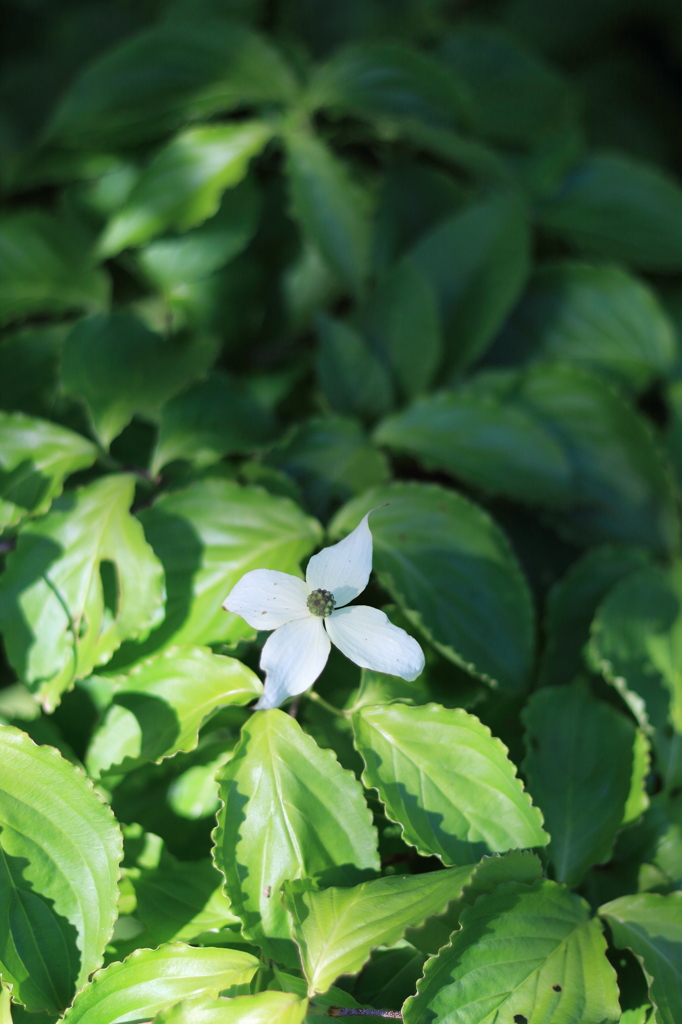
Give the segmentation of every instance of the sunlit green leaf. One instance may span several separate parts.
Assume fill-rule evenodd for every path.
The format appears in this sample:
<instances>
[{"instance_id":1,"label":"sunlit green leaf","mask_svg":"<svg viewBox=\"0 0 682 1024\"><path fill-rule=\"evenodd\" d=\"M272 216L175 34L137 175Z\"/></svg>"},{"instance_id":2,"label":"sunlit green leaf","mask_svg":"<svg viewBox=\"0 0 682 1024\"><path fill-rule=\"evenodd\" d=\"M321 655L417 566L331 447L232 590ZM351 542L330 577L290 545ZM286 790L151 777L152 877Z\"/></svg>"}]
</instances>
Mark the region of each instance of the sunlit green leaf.
<instances>
[{"instance_id":1,"label":"sunlit green leaf","mask_svg":"<svg viewBox=\"0 0 682 1024\"><path fill-rule=\"evenodd\" d=\"M615 972L606 958L606 944L598 921L590 918L587 904L564 887L545 879L529 887L515 883L500 887L494 894L482 897L462 915L462 929L453 935L451 943L425 965L424 979L418 984L418 995L406 1002L403 1013L406 1024L447 1021L451 1024L479 1024L493 1020L526 1021L530 1024L562 1024L569 1021L584 1024L615 1024L621 1018Z\"/></svg>"},{"instance_id":2,"label":"sunlit green leaf","mask_svg":"<svg viewBox=\"0 0 682 1024\"><path fill-rule=\"evenodd\" d=\"M22 530L16 550L10 554L0 585L0 619L9 659L18 675L41 700L46 710L53 710L75 679L89 675L94 666L105 663L125 639L143 637L163 618L164 590L162 566L145 540L141 524L128 513L134 494L135 478L122 474L103 477L75 492L62 495L45 517L29 523Z\"/></svg>"},{"instance_id":3,"label":"sunlit green leaf","mask_svg":"<svg viewBox=\"0 0 682 1024\"><path fill-rule=\"evenodd\" d=\"M81 772L50 747L38 746L22 731L6 726L0 727L0 760L2 764L2 785L0 789L0 970L4 982L13 988L13 997L31 1012L47 1010L53 1013L64 1009L93 970L99 967L116 918L118 866L122 855L121 835L112 813Z\"/></svg>"},{"instance_id":4,"label":"sunlit green leaf","mask_svg":"<svg viewBox=\"0 0 682 1024\"><path fill-rule=\"evenodd\" d=\"M585 684L547 687L535 693L524 712L527 734L528 754L524 766L530 793L542 811L551 840L547 853L554 866L556 880L575 887L590 866L609 861L617 832L631 814L636 819L648 804L644 783L648 768L647 757L637 758L641 735L631 720L606 703L593 698ZM627 808L632 793L632 807Z\"/></svg>"},{"instance_id":5,"label":"sunlit green leaf","mask_svg":"<svg viewBox=\"0 0 682 1024\"><path fill-rule=\"evenodd\" d=\"M148 419L157 417L161 406L165 401L203 375L215 359L215 342L210 339L189 340L177 338L164 338L150 330L130 313L117 312L80 321L66 339L63 352L62 375L64 390L86 404L97 437L106 448L137 413Z\"/></svg>"},{"instance_id":6,"label":"sunlit green leaf","mask_svg":"<svg viewBox=\"0 0 682 1024\"><path fill-rule=\"evenodd\" d=\"M94 735L87 756L88 771L93 777L128 771L147 761L159 761L180 751L188 752L197 746L199 728L217 709L229 704L245 704L262 694L262 684L256 675L239 661L215 654L202 647L173 647L139 665L127 676L118 681L112 702Z\"/></svg>"},{"instance_id":7,"label":"sunlit green leaf","mask_svg":"<svg viewBox=\"0 0 682 1024\"><path fill-rule=\"evenodd\" d=\"M420 924L428 916L441 912L451 900L457 899L473 874L473 867L466 866L422 875L397 875L366 882L358 886L344 889L330 887L320 891L313 890L307 882L285 884L283 902L294 922L294 937L301 951L302 964L309 984L309 995L326 991L338 976L358 973L374 946L394 944L402 936L407 926Z\"/></svg>"},{"instance_id":8,"label":"sunlit green leaf","mask_svg":"<svg viewBox=\"0 0 682 1024\"><path fill-rule=\"evenodd\" d=\"M223 191L236 185L245 177L251 158L261 151L272 135L272 130L264 121L192 127L178 135L160 152L141 176L131 193L125 206L110 221L99 243L99 251L106 256L111 256L128 246L140 245L169 228L185 231L202 223L217 212Z\"/></svg>"},{"instance_id":9,"label":"sunlit green leaf","mask_svg":"<svg viewBox=\"0 0 682 1024\"><path fill-rule=\"evenodd\" d=\"M301 1024L306 1014L308 1004L306 999L300 999L293 993L274 991L265 991L252 995L244 995L210 1001L187 1001L159 1014L155 1020L155 1024Z\"/></svg>"},{"instance_id":10,"label":"sunlit green leaf","mask_svg":"<svg viewBox=\"0 0 682 1024\"><path fill-rule=\"evenodd\" d=\"M97 448L80 435L46 420L29 417L19 413L0 413L0 432L2 439L0 450L0 529L15 525L27 515L38 515L47 511L54 498L61 493L65 478L78 470L89 467L97 458Z\"/></svg>"},{"instance_id":11,"label":"sunlit green leaf","mask_svg":"<svg viewBox=\"0 0 682 1024\"><path fill-rule=\"evenodd\" d=\"M447 864L474 863L487 853L545 845L550 839L542 827L542 816L525 792L505 747L476 717L460 709L446 709L436 703L414 708L396 704L361 708L352 715L357 747L365 761L364 784L378 790L389 817L402 825L404 839L426 856L437 855Z\"/></svg>"},{"instance_id":12,"label":"sunlit green leaf","mask_svg":"<svg viewBox=\"0 0 682 1024\"><path fill-rule=\"evenodd\" d=\"M249 953L234 949L196 948L174 942L155 950L143 949L134 952L124 961L115 963L96 973L91 981L81 990L64 1018L70 1024L114 1024L124 1021L148 1021L158 1012L173 1005L183 999L216 998L220 992L250 980L261 966L260 962Z\"/></svg>"},{"instance_id":13,"label":"sunlit green leaf","mask_svg":"<svg viewBox=\"0 0 682 1024\"><path fill-rule=\"evenodd\" d=\"M215 860L226 879L226 891L234 911L244 922L244 935L262 947L265 955L294 966L299 962L291 936L291 923L278 895L283 881L307 877L323 885L351 885L373 874L379 867L376 836L360 785L351 773L341 768L331 751L320 749L291 716L278 710L256 712L242 730L241 742L219 776L223 803L215 836Z\"/></svg>"},{"instance_id":14,"label":"sunlit green leaf","mask_svg":"<svg viewBox=\"0 0 682 1024\"><path fill-rule=\"evenodd\" d=\"M374 489L344 506L331 523L330 532L335 538L349 533L369 509L378 508L371 520L374 548L374 568L380 581L414 625L428 637L447 658L505 689L519 691L527 685L533 657L533 610L527 584L504 535L485 511L455 492L440 487L411 482L397 483Z\"/></svg>"},{"instance_id":15,"label":"sunlit green leaf","mask_svg":"<svg viewBox=\"0 0 682 1024\"><path fill-rule=\"evenodd\" d=\"M619 898L601 907L599 912L610 925L616 947L629 947L643 965L649 984L650 997L656 1009L656 1024L675 1024L682 1013L682 894L676 892L666 896L646 893Z\"/></svg>"}]
</instances>

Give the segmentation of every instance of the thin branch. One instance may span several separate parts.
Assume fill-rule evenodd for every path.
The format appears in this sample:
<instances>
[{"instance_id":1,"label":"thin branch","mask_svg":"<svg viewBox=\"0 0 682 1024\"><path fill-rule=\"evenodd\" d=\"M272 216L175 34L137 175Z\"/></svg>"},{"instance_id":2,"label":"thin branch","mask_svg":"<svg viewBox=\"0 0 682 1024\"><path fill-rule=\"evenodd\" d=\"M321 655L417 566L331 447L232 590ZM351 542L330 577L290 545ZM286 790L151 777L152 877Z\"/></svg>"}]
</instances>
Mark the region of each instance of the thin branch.
<instances>
[{"instance_id":1,"label":"thin branch","mask_svg":"<svg viewBox=\"0 0 682 1024\"><path fill-rule=\"evenodd\" d=\"M339 1007L333 1006L328 1010L331 1017L354 1016L368 1016L399 1019L403 1019L400 1011L374 1009L354 1008Z\"/></svg>"}]
</instances>

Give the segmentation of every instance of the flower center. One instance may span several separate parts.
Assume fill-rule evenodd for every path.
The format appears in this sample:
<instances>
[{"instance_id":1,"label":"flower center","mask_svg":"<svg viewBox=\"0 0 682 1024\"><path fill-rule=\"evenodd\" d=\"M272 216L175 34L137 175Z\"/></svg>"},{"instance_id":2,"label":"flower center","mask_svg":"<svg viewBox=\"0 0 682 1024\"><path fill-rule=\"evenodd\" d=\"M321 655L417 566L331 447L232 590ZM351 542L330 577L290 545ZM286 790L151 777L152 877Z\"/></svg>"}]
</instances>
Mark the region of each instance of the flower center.
<instances>
[{"instance_id":1,"label":"flower center","mask_svg":"<svg viewBox=\"0 0 682 1024\"><path fill-rule=\"evenodd\" d=\"M332 612L335 606L335 598L331 592L322 589L318 589L311 592L307 599L307 607L312 614L321 617L328 617Z\"/></svg>"}]
</instances>

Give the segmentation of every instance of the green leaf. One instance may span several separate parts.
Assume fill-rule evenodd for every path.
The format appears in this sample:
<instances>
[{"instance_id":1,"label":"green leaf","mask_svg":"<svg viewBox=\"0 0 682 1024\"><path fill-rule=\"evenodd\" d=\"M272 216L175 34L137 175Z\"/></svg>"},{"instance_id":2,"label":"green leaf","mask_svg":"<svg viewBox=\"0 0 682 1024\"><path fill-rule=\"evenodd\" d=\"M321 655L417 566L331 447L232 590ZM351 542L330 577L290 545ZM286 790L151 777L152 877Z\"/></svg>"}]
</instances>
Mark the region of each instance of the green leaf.
<instances>
[{"instance_id":1,"label":"green leaf","mask_svg":"<svg viewBox=\"0 0 682 1024\"><path fill-rule=\"evenodd\" d=\"M644 544L666 553L677 546L679 527L673 501L669 472L648 425L617 392L598 377L571 365L547 364L525 370L480 374L458 390L416 401L413 406L383 422L375 433L375 441L420 458L428 468L440 468L485 491L554 510L554 520L560 531L581 544L609 540Z\"/></svg>"},{"instance_id":2,"label":"green leaf","mask_svg":"<svg viewBox=\"0 0 682 1024\"><path fill-rule=\"evenodd\" d=\"M545 265L538 271L498 342L507 363L552 358L563 359L590 368L600 370L638 391L646 389L656 377L668 375L675 358L676 346L672 325L653 292L641 281L618 267L593 265L575 261L563 261Z\"/></svg>"},{"instance_id":3,"label":"green leaf","mask_svg":"<svg viewBox=\"0 0 682 1024\"><path fill-rule=\"evenodd\" d=\"M388 372L360 334L352 326L327 316L321 316L319 320L320 346L317 362L317 373L319 382L326 399L334 412L349 416L356 416L366 419L373 419L386 413L392 404L392 386Z\"/></svg>"},{"instance_id":4,"label":"green leaf","mask_svg":"<svg viewBox=\"0 0 682 1024\"><path fill-rule=\"evenodd\" d=\"M388 463L384 455L371 445L360 425L355 420L338 417L312 418L299 424L294 433L268 455L267 463L284 471L297 482L305 496L306 503L318 517L325 519L335 505L371 487L385 483L390 475Z\"/></svg>"},{"instance_id":5,"label":"green leaf","mask_svg":"<svg viewBox=\"0 0 682 1024\"><path fill-rule=\"evenodd\" d=\"M0 792L0 969L4 983L12 987L14 1000L23 1003L29 1012L47 1010L52 1013L63 1010L91 972L101 965L105 947L110 938L116 916L118 866L122 856L122 839L113 815L82 773L51 747L37 746L23 731L3 725L0 729L0 760L2 764L2 786Z\"/></svg>"},{"instance_id":6,"label":"green leaf","mask_svg":"<svg viewBox=\"0 0 682 1024\"><path fill-rule=\"evenodd\" d=\"M536 691L522 714L526 726L528 755L523 764L533 801L541 808L551 840L547 853L554 866L556 880L575 888L589 867L610 861L616 834L634 810L636 818L648 805L644 784L648 768L647 758L638 758L641 734L630 720L608 704L593 697L584 682L569 686L553 686ZM633 807L627 808L631 796Z\"/></svg>"},{"instance_id":7,"label":"green leaf","mask_svg":"<svg viewBox=\"0 0 682 1024\"><path fill-rule=\"evenodd\" d=\"M263 102L285 103L294 98L297 90L294 77L278 52L259 36L239 24L213 18L195 20L159 25L134 36L87 66L60 104L53 119L50 132L54 139L68 146L96 149L117 148L134 145L158 138L192 120L240 106Z\"/></svg>"},{"instance_id":8,"label":"green leaf","mask_svg":"<svg viewBox=\"0 0 682 1024\"><path fill-rule=\"evenodd\" d=\"M588 904L565 888L545 879L530 887L516 883L501 886L494 894L482 897L462 915L462 929L452 936L451 944L427 964L416 996L406 1001L403 1013L405 1024L447 1021L451 1024L481 1024L490 1021L525 1021L529 1024L562 1024L569 1021L584 1024L616 1024L620 1017L616 976L605 955L606 946L598 920L590 918Z\"/></svg>"},{"instance_id":9,"label":"green leaf","mask_svg":"<svg viewBox=\"0 0 682 1024\"><path fill-rule=\"evenodd\" d=\"M217 213L202 225L178 236L169 236L155 240L136 253L136 261L145 277L165 292L173 296L181 295L187 283L204 279L242 252L255 233L261 208L260 193L249 175L239 184L224 193Z\"/></svg>"},{"instance_id":10,"label":"green leaf","mask_svg":"<svg viewBox=\"0 0 682 1024\"><path fill-rule=\"evenodd\" d=\"M584 651L590 638L590 626L599 605L610 589L623 578L650 561L650 555L647 549L622 545L603 545L588 550L550 590L547 598L545 627L546 641L540 664L540 681L542 685L561 685L571 682L577 674L585 669Z\"/></svg>"},{"instance_id":11,"label":"green leaf","mask_svg":"<svg viewBox=\"0 0 682 1024\"><path fill-rule=\"evenodd\" d=\"M469 91L471 116L477 134L496 143L513 148L537 146L570 121L574 104L568 84L554 68L516 40L496 28L485 26L464 26L445 38L439 49L439 55Z\"/></svg>"},{"instance_id":12,"label":"green leaf","mask_svg":"<svg viewBox=\"0 0 682 1024\"><path fill-rule=\"evenodd\" d=\"M83 401L88 409L96 435L105 448L130 423L134 415L156 419L163 403L205 373L216 357L215 342L211 339L188 340L179 338L167 339L151 331L138 319L126 312L117 312L81 320L65 340L62 365L62 379L65 392Z\"/></svg>"},{"instance_id":13,"label":"green leaf","mask_svg":"<svg viewBox=\"0 0 682 1024\"><path fill-rule=\"evenodd\" d=\"M248 121L232 124L208 125L189 128L179 134L158 154L138 180L125 205L110 221L99 243L100 254L110 257L128 246L138 246L169 228L185 231L202 223L218 211L222 193L242 181L247 173L250 160L262 150L272 136L272 128L263 121Z\"/></svg>"},{"instance_id":14,"label":"green leaf","mask_svg":"<svg viewBox=\"0 0 682 1024\"><path fill-rule=\"evenodd\" d=\"M676 1024L682 1013L682 892L665 896L649 893L621 897L601 907L599 912L608 922L612 930L615 945L620 948L627 947L633 951L642 964L648 980L650 997L656 1009L656 1024Z\"/></svg>"},{"instance_id":15,"label":"green leaf","mask_svg":"<svg viewBox=\"0 0 682 1024\"><path fill-rule=\"evenodd\" d=\"M424 856L437 855L447 864L474 863L487 853L545 845L550 837L543 831L541 812L532 805L507 754L507 749L476 717L458 708L446 709L436 703L414 708L396 704L361 708L352 715L356 745L366 764L363 783L378 790L388 816L402 826L404 839Z\"/></svg>"},{"instance_id":16,"label":"green leaf","mask_svg":"<svg viewBox=\"0 0 682 1024\"><path fill-rule=\"evenodd\" d=\"M80 435L51 422L26 416L20 413L0 413L0 432L2 436L2 447L0 451L0 533L6 527L15 525L27 515L39 515L47 511L51 503L62 491L65 478L78 470L89 467L97 458L97 448Z\"/></svg>"},{"instance_id":17,"label":"green leaf","mask_svg":"<svg viewBox=\"0 0 682 1024\"><path fill-rule=\"evenodd\" d=\"M591 661L618 690L645 729L651 732L664 780L671 772L670 783L676 772L677 749L682 731L682 679L679 666L680 636L682 629L681 599L682 595L682 563L677 559L667 571L651 565L627 576L610 591L600 606L594 619L589 651Z\"/></svg>"},{"instance_id":18,"label":"green leaf","mask_svg":"<svg viewBox=\"0 0 682 1024\"><path fill-rule=\"evenodd\" d=\"M308 983L308 995L326 991L341 974L356 974L369 957L372 948L381 945L392 945L400 939L408 926L419 925L426 917L442 912L450 901L460 897L464 886L470 881L474 868L468 866L418 875L395 875L366 882L352 888L341 889L331 887L319 892L310 889L309 883L285 882L283 902L293 919L293 935L300 949L303 967Z\"/></svg>"},{"instance_id":19,"label":"green leaf","mask_svg":"<svg viewBox=\"0 0 682 1024\"><path fill-rule=\"evenodd\" d=\"M160 1014L155 1019L154 1024L302 1024L306 1014L308 1003L306 999L299 999L295 993L275 991L265 991L252 995L242 995L231 998L211 1001L189 1001L183 1002Z\"/></svg>"},{"instance_id":20,"label":"green leaf","mask_svg":"<svg viewBox=\"0 0 682 1024\"><path fill-rule=\"evenodd\" d=\"M409 253L412 262L436 292L442 322L445 346L444 371L447 376L454 378L485 351L521 294L530 271L530 233L522 202L515 195L500 195L467 207L436 227L416 244Z\"/></svg>"},{"instance_id":21,"label":"green leaf","mask_svg":"<svg viewBox=\"0 0 682 1024\"><path fill-rule=\"evenodd\" d=\"M367 197L350 178L345 166L327 146L312 133L292 130L286 134L287 169L291 195L291 212L304 231L348 289L357 294L361 292L369 269L370 247L370 229Z\"/></svg>"},{"instance_id":22,"label":"green leaf","mask_svg":"<svg viewBox=\"0 0 682 1024\"><path fill-rule=\"evenodd\" d=\"M92 777L127 772L149 760L157 762L180 751L187 752L196 748L200 726L221 706L246 704L262 694L262 682L253 672L239 661L215 654L203 647L173 647L139 665L126 677L117 682L112 702L93 736L87 755L88 772Z\"/></svg>"},{"instance_id":23,"label":"green leaf","mask_svg":"<svg viewBox=\"0 0 682 1024\"><path fill-rule=\"evenodd\" d=\"M221 606L231 589L246 572L256 568L273 569L300 576L300 561L321 542L322 530L318 522L307 516L289 499L274 496L259 488L242 487L234 482L220 479L206 479L191 484L187 489L162 495L152 507L141 512L139 516L150 544L165 570L167 592L166 617L161 627L153 633L146 644L128 645L114 664L117 670L169 645L204 644L222 642L232 643L254 636L254 631L237 615L224 611Z\"/></svg>"},{"instance_id":24,"label":"green leaf","mask_svg":"<svg viewBox=\"0 0 682 1024\"><path fill-rule=\"evenodd\" d=\"M623 156L597 154L589 157L570 174L557 191L541 209L541 223L548 231L561 237L580 252L624 262L642 270L668 272L679 272L682 268L682 189L670 178L653 166Z\"/></svg>"},{"instance_id":25,"label":"green leaf","mask_svg":"<svg viewBox=\"0 0 682 1024\"><path fill-rule=\"evenodd\" d=\"M444 656L490 682L498 682L504 689L518 692L527 686L533 661L534 623L532 602L525 579L504 535L486 512L457 493L437 486L417 483L396 483L372 490L342 508L331 523L330 533L337 538L350 532L369 509L388 504L373 514L371 526L374 546L374 567L379 580L414 626L424 633Z\"/></svg>"},{"instance_id":26,"label":"green leaf","mask_svg":"<svg viewBox=\"0 0 682 1024\"><path fill-rule=\"evenodd\" d=\"M353 774L341 768L331 751L320 749L291 716L278 710L256 712L242 729L242 738L233 756L218 775L223 803L215 834L215 861L226 877L226 891L235 913L241 918L245 937L261 946L264 955L294 966L299 962L291 937L291 924L278 896L284 880L306 878L327 885L352 885L378 870L377 837L360 787Z\"/></svg>"},{"instance_id":27,"label":"green leaf","mask_svg":"<svg viewBox=\"0 0 682 1024\"><path fill-rule=\"evenodd\" d=\"M141 524L128 513L134 495L135 478L122 474L103 477L87 486L58 498L48 515L23 527L16 550L7 557L7 568L0 582L0 621L10 662L21 679L39 697L48 712L55 709L63 692L71 687L74 680L89 675L94 666L105 663L125 639L144 637L163 617L164 591L162 566L145 540Z\"/></svg>"},{"instance_id":28,"label":"green leaf","mask_svg":"<svg viewBox=\"0 0 682 1024\"><path fill-rule=\"evenodd\" d=\"M220 371L212 371L205 382L196 385L165 404L162 408L158 439L151 463L151 472L155 474L169 463L177 459L185 459L200 467L219 461L226 454L250 454L266 446L276 435L274 418L246 392L243 385Z\"/></svg>"},{"instance_id":29,"label":"green leaf","mask_svg":"<svg viewBox=\"0 0 682 1024\"><path fill-rule=\"evenodd\" d=\"M435 61L424 54L403 44L390 42L360 43L346 47L319 68L312 80L305 102L312 109L327 109L337 114L351 114L364 120L413 119L438 127L456 127L468 111L469 97L456 78Z\"/></svg>"},{"instance_id":30,"label":"green leaf","mask_svg":"<svg viewBox=\"0 0 682 1024\"><path fill-rule=\"evenodd\" d=\"M28 316L42 314L58 315L77 310L93 312L105 308L108 302L110 285L107 275L95 266L88 239L69 221L39 210L28 210L14 213L5 213L0 219L0 326Z\"/></svg>"},{"instance_id":31,"label":"green leaf","mask_svg":"<svg viewBox=\"0 0 682 1024\"><path fill-rule=\"evenodd\" d=\"M441 361L443 344L437 306L433 289L409 257L405 257L383 277L370 300L364 314L363 320L366 333L372 348L390 372L401 397L407 400L427 390Z\"/></svg>"},{"instance_id":32,"label":"green leaf","mask_svg":"<svg viewBox=\"0 0 682 1024\"><path fill-rule=\"evenodd\" d=\"M249 981L262 965L254 956L240 950L213 948L196 948L174 942L155 950L143 949L135 951L126 959L96 973L90 983L81 990L63 1019L70 1024L114 1024L121 1021L148 1021L161 1010L168 1008L183 999L209 997L216 998L221 991Z\"/></svg>"},{"instance_id":33,"label":"green leaf","mask_svg":"<svg viewBox=\"0 0 682 1024\"><path fill-rule=\"evenodd\" d=\"M19 411L36 416L52 416L58 399L59 385L59 367L63 342L70 328L69 324L49 325L51 326L27 327L4 335L0 344L0 408L10 411Z\"/></svg>"}]
</instances>

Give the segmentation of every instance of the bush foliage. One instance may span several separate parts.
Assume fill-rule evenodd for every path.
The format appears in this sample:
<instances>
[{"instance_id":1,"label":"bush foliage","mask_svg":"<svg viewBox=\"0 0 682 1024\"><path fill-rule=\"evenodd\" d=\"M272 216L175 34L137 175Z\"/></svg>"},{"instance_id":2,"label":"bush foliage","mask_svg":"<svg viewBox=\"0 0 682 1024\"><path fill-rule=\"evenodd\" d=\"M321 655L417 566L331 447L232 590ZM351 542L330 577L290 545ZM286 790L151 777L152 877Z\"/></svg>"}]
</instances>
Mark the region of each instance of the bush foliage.
<instances>
[{"instance_id":1,"label":"bush foliage","mask_svg":"<svg viewBox=\"0 0 682 1024\"><path fill-rule=\"evenodd\" d=\"M682 480L682 11L677 0L271 0L9 0L0 93L3 207L0 211L0 674L0 1021L10 1023L286 1024L372 1009L423 1024L680 1024L682 1013L682 576L679 509ZM251 711L262 690L257 664L265 637L220 605L245 572L262 567L299 575L314 550L343 538L373 507L374 573L366 599L422 643L427 667L414 682L357 667L335 651L314 689L282 709Z\"/></svg>"}]
</instances>

